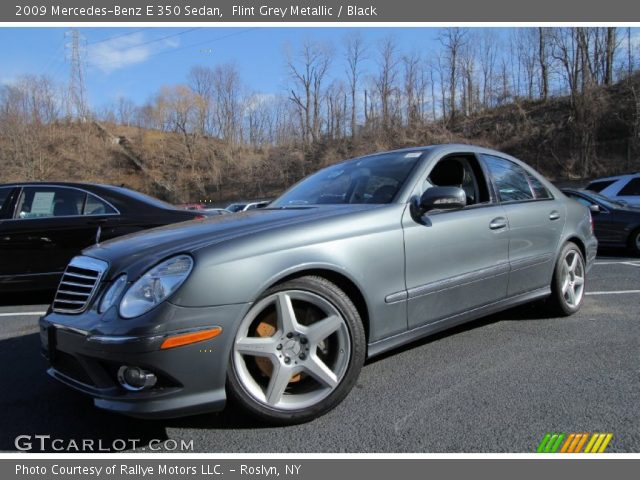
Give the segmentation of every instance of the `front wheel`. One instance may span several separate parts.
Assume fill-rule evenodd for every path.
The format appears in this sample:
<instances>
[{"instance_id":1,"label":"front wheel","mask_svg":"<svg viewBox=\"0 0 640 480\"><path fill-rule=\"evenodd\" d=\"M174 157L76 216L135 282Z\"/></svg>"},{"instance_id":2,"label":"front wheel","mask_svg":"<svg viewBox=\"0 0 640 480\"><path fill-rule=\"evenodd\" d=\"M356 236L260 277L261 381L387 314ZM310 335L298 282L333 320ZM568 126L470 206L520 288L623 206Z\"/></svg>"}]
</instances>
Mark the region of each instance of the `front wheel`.
<instances>
[{"instance_id":1,"label":"front wheel","mask_svg":"<svg viewBox=\"0 0 640 480\"><path fill-rule=\"evenodd\" d=\"M231 354L228 381L231 392L248 411L271 423L285 424L305 422L326 413L344 399L355 383L364 362L366 345L364 330L358 311L345 293L332 283L322 277L308 276L288 281L269 289L252 307L240 323Z\"/></svg>"},{"instance_id":2,"label":"front wheel","mask_svg":"<svg viewBox=\"0 0 640 480\"><path fill-rule=\"evenodd\" d=\"M577 312L580 308L583 300L585 288L586 274L585 264L583 256L578 246L571 242L564 245L555 267L551 288L552 290L551 305L556 314L563 316L568 316Z\"/></svg>"},{"instance_id":3,"label":"front wheel","mask_svg":"<svg viewBox=\"0 0 640 480\"><path fill-rule=\"evenodd\" d=\"M640 256L640 227L632 232L629 238L629 248L633 255Z\"/></svg>"}]
</instances>

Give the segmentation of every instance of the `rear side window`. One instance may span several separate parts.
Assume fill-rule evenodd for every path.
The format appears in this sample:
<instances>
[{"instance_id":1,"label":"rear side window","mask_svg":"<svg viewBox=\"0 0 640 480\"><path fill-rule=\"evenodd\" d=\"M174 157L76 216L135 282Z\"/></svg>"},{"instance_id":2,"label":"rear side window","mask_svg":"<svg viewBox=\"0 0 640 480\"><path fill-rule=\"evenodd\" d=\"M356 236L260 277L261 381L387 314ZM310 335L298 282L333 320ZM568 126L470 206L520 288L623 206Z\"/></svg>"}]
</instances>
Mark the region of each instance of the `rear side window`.
<instances>
[{"instance_id":1,"label":"rear side window","mask_svg":"<svg viewBox=\"0 0 640 480\"><path fill-rule=\"evenodd\" d=\"M617 195L620 196L640 196L640 178L633 178L623 187Z\"/></svg>"},{"instance_id":2,"label":"rear side window","mask_svg":"<svg viewBox=\"0 0 640 480\"><path fill-rule=\"evenodd\" d=\"M482 157L485 162L498 190L499 197L501 202L512 202L525 201L534 199L534 195L527 179L527 173L522 167L508 160L490 155L482 154Z\"/></svg>"},{"instance_id":3,"label":"rear side window","mask_svg":"<svg viewBox=\"0 0 640 480\"><path fill-rule=\"evenodd\" d=\"M22 192L18 205L17 212L17 218L22 219L30 219L37 218L78 216L82 214L86 196L85 192L78 190L59 187L25 187Z\"/></svg>"},{"instance_id":4,"label":"rear side window","mask_svg":"<svg viewBox=\"0 0 640 480\"><path fill-rule=\"evenodd\" d=\"M590 190L598 193L613 184L617 180L603 180L601 181L595 181L590 183L585 189Z\"/></svg>"}]
</instances>

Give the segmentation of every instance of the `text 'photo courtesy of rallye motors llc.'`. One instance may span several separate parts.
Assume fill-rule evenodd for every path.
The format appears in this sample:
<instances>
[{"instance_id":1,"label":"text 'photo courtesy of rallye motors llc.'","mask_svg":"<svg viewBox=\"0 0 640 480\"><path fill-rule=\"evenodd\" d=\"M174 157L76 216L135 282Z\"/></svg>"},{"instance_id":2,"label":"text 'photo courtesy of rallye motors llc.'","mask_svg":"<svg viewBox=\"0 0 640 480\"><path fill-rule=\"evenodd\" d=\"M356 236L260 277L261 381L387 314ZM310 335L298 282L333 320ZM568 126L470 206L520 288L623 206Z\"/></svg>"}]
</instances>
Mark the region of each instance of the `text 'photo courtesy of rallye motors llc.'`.
<instances>
[{"instance_id":1,"label":"text 'photo courtesy of rallye motors llc.'","mask_svg":"<svg viewBox=\"0 0 640 480\"><path fill-rule=\"evenodd\" d=\"M0 474L23 478L224 475L228 478L346 476L388 477L405 468L465 475L464 468L507 476L511 465L535 475L602 475L618 470L619 458L637 460L640 449L638 353L640 349L640 189L640 29L614 0L600 20L559 3L505 7L500 0L430 8L408 2L220 2L205 4L95 1L81 5L65 0L0 10L0 99L0 365Z\"/></svg>"}]
</instances>

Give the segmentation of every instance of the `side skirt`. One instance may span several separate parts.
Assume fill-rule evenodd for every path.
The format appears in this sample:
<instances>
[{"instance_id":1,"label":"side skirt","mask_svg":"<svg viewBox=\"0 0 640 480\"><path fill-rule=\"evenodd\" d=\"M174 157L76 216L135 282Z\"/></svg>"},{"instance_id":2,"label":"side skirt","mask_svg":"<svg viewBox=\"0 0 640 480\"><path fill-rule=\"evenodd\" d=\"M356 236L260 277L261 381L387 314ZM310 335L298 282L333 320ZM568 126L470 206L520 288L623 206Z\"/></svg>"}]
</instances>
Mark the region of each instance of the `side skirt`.
<instances>
[{"instance_id":1,"label":"side skirt","mask_svg":"<svg viewBox=\"0 0 640 480\"><path fill-rule=\"evenodd\" d=\"M368 344L368 349L367 358L371 358L408 343L467 322L523 304L549 296L551 293L550 287L546 287L511 297L449 317L430 323L426 324L405 332Z\"/></svg>"}]
</instances>

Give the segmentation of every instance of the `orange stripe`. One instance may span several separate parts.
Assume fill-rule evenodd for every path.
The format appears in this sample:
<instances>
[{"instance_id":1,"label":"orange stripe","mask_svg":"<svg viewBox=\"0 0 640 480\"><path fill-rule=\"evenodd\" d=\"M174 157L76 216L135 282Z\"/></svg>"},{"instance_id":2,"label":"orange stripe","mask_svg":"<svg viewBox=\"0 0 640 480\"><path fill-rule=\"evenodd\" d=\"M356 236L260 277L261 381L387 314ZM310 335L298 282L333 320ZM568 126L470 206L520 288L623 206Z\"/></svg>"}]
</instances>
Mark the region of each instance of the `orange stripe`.
<instances>
[{"instance_id":1,"label":"orange stripe","mask_svg":"<svg viewBox=\"0 0 640 480\"><path fill-rule=\"evenodd\" d=\"M578 433L579 434L574 434L574 438L572 443L570 447L569 448L567 453L574 453L576 446L582 437L582 434Z\"/></svg>"},{"instance_id":2,"label":"orange stripe","mask_svg":"<svg viewBox=\"0 0 640 480\"><path fill-rule=\"evenodd\" d=\"M575 453L580 453L584 445L588 438L588 433L583 433L581 439L574 452Z\"/></svg>"},{"instance_id":3,"label":"orange stripe","mask_svg":"<svg viewBox=\"0 0 640 480\"><path fill-rule=\"evenodd\" d=\"M575 436L574 432L567 437L567 438L560 451L560 453L566 453L567 450L572 440L573 440Z\"/></svg>"},{"instance_id":4,"label":"orange stripe","mask_svg":"<svg viewBox=\"0 0 640 480\"><path fill-rule=\"evenodd\" d=\"M164 340L160 348L163 349L167 349L186 345L201 341L210 339L215 337L222 333L222 327L216 327L214 328L197 332L175 335Z\"/></svg>"}]
</instances>

